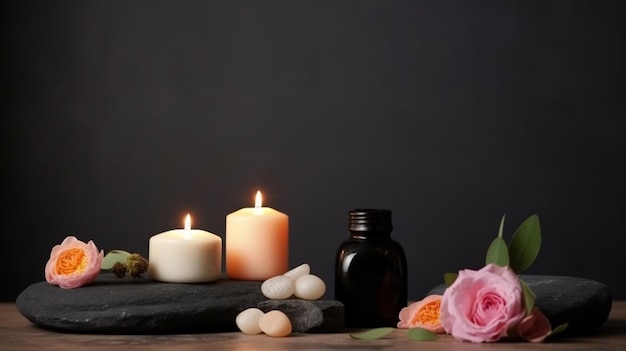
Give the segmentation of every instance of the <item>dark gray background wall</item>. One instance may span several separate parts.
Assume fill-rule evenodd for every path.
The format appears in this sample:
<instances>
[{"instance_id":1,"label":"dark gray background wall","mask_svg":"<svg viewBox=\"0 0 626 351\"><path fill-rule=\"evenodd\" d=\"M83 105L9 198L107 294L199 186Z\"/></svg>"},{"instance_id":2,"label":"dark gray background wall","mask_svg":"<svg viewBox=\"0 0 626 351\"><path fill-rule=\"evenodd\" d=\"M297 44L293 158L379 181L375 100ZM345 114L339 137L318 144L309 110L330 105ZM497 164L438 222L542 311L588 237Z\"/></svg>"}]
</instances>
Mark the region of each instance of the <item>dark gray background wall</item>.
<instances>
[{"instance_id":1,"label":"dark gray background wall","mask_svg":"<svg viewBox=\"0 0 626 351\"><path fill-rule=\"evenodd\" d=\"M345 1L73 2L3 2L2 7L1 83L2 95L2 300L13 300L27 285L43 279L43 270L51 248L71 233L106 250L123 249L148 254L149 236L182 225L183 214L191 212L195 226L224 236L226 214L252 204L255 190L263 190L267 204L291 215L291 266L306 262L327 281L332 299L334 257L337 246L347 237L347 211L361 206L393 209L394 237L405 246L409 266L410 298L419 298L440 281L444 272L481 267L487 245L496 234L501 215L507 214L506 238L524 218L536 212L540 216L544 237L542 252L530 273L580 276L607 283L617 298L626 298L624 251L626 230L625 7L621 1L410 1Z\"/></svg>"}]
</instances>

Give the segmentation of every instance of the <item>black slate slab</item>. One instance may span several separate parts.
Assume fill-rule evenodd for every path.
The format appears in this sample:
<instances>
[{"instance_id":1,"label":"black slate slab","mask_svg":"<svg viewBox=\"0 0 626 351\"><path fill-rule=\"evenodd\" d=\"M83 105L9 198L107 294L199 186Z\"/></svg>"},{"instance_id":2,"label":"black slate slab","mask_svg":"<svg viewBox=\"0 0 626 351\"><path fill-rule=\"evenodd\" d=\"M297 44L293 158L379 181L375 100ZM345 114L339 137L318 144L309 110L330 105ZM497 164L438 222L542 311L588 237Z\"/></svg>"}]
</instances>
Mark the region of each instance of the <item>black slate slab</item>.
<instances>
[{"instance_id":1,"label":"black slate slab","mask_svg":"<svg viewBox=\"0 0 626 351\"><path fill-rule=\"evenodd\" d=\"M605 285L596 281L576 277L539 275L520 275L536 295L536 305L546 316L554 327L566 322L570 323L565 334L581 334L592 331L600 326L607 320L612 304L612 296L609 288ZM428 294L442 294L445 288L443 284L432 289Z\"/></svg>"},{"instance_id":2,"label":"black slate slab","mask_svg":"<svg viewBox=\"0 0 626 351\"><path fill-rule=\"evenodd\" d=\"M35 283L27 288L18 296L16 303L18 310L31 322L40 326L56 330L77 333L146 334L215 332L237 330L235 319L238 313L244 309L257 306L259 302L266 300L260 289L261 282L221 279L213 283L193 284L162 283L146 279L120 279L110 274L101 274L92 284L75 289L65 290L44 282Z\"/></svg>"}]
</instances>

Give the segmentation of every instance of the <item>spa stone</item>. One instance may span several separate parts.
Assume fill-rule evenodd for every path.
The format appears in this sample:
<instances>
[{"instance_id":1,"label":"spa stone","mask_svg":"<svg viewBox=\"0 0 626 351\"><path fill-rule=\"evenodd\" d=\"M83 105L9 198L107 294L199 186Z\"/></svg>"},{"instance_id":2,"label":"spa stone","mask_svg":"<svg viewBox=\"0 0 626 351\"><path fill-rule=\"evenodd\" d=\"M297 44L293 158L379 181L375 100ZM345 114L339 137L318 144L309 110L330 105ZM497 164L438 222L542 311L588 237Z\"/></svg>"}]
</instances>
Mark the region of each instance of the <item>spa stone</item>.
<instances>
[{"instance_id":1,"label":"spa stone","mask_svg":"<svg viewBox=\"0 0 626 351\"><path fill-rule=\"evenodd\" d=\"M273 310L279 310L285 313L291 321L293 332L300 333L332 333L341 332L345 329L344 312L344 307L341 302L332 300L317 300L313 301L296 299L287 299L285 300L267 300L259 303L258 308L265 312Z\"/></svg>"},{"instance_id":2,"label":"spa stone","mask_svg":"<svg viewBox=\"0 0 626 351\"><path fill-rule=\"evenodd\" d=\"M191 333L231 331L237 331L235 320L239 312L251 307L256 307L259 302L266 300L260 289L261 281L239 281L227 279L220 279L212 283L192 284L162 283L147 279L117 278L110 273L101 274L92 284L74 289L63 289L45 282L36 283L26 288L17 298L16 305L22 315L36 325L56 330L77 333L130 334Z\"/></svg>"}]
</instances>

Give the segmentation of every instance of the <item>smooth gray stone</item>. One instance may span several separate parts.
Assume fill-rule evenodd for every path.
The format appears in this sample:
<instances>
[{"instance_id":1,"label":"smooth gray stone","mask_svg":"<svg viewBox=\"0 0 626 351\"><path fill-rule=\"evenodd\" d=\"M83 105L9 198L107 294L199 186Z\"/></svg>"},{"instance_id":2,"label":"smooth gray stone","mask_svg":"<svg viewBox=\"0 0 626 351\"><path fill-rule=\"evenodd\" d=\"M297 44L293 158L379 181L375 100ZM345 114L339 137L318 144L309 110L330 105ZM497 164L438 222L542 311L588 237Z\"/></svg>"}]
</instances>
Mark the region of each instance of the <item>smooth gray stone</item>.
<instances>
[{"instance_id":1,"label":"smooth gray stone","mask_svg":"<svg viewBox=\"0 0 626 351\"><path fill-rule=\"evenodd\" d=\"M117 278L110 273L102 274L91 284L78 288L66 290L43 282L36 283L26 288L17 298L16 304L21 314L33 323L43 327L74 333L135 334L219 332L237 330L235 319L239 312L247 308L256 307L258 303L266 299L261 293L259 281L241 281L222 279L212 283L194 284L162 283L147 279Z\"/></svg>"},{"instance_id":2,"label":"smooth gray stone","mask_svg":"<svg viewBox=\"0 0 626 351\"><path fill-rule=\"evenodd\" d=\"M289 318L291 322L293 332L306 333L332 333L341 332L345 329L344 310L344 306L341 302L332 300L315 300L315 301L295 299L288 299L284 300L267 300L259 303L258 308L265 312L273 310L279 310L285 313Z\"/></svg>"},{"instance_id":3,"label":"smooth gray stone","mask_svg":"<svg viewBox=\"0 0 626 351\"><path fill-rule=\"evenodd\" d=\"M553 327L567 322L569 325L565 333L569 334L590 332L602 325L607 320L612 304L612 295L609 288L605 285L596 281L575 277L539 275L519 275L536 295L536 305L550 321ZM428 294L442 294L446 286L442 284L432 289Z\"/></svg>"}]
</instances>

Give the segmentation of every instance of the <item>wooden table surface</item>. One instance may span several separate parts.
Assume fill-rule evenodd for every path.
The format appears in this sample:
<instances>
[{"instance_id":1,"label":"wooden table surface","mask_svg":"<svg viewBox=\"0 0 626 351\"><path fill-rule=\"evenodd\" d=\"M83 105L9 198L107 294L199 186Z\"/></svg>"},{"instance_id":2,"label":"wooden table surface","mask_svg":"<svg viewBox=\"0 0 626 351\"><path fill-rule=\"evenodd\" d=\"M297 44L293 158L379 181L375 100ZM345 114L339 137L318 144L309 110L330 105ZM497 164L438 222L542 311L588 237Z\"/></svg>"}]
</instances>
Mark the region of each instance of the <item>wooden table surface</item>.
<instances>
[{"instance_id":1,"label":"wooden table surface","mask_svg":"<svg viewBox=\"0 0 626 351\"><path fill-rule=\"evenodd\" d=\"M126 351L141 350L235 350L239 351L256 350L382 350L475 350L489 346L489 351L527 349L542 350L626 350L626 301L616 301L607 322L593 334L577 337L556 337L550 341L540 344L531 344L523 342L502 342L486 345L468 343L458 341L447 335L441 336L439 340L432 342L418 342L406 340L402 334L403 330L396 330L388 338L370 341L352 340L347 333L333 334L296 334L283 338L274 338L263 335L245 335L239 332L223 333L168 335L110 335L72 334L50 331L36 326L23 317L13 303L0 303L0 350L6 351L17 350L85 350L111 350L112 347Z\"/></svg>"}]
</instances>

